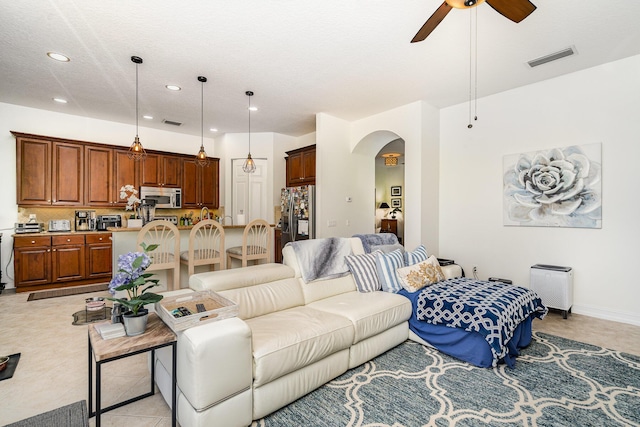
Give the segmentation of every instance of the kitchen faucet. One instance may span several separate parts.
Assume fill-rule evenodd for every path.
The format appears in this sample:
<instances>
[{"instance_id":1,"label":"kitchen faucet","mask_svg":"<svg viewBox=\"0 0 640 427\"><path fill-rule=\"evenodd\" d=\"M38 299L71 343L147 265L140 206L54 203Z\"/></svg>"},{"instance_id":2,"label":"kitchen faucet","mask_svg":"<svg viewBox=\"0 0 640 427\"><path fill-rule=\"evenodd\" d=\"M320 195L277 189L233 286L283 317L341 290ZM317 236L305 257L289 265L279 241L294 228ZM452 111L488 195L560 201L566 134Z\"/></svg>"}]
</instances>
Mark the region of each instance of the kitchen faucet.
<instances>
[{"instance_id":1,"label":"kitchen faucet","mask_svg":"<svg viewBox=\"0 0 640 427\"><path fill-rule=\"evenodd\" d=\"M209 209L205 206L203 206L201 210L201 212L200 219L202 220L206 219L204 217L204 213L206 210L207 215L206 220L210 219L210 213Z\"/></svg>"}]
</instances>

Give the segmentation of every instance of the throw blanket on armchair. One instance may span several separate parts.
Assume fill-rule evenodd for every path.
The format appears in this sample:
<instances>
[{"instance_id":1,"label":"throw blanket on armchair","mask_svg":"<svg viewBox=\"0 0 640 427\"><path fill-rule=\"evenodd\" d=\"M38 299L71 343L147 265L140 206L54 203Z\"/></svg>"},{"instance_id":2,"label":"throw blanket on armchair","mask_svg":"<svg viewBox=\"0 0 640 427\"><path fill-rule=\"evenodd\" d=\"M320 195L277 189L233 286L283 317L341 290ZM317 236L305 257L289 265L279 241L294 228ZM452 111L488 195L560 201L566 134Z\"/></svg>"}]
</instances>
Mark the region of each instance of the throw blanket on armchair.
<instances>
[{"instance_id":1,"label":"throw blanket on armchair","mask_svg":"<svg viewBox=\"0 0 640 427\"><path fill-rule=\"evenodd\" d=\"M349 239L343 238L323 238L289 242L286 246L291 245L297 256L303 280L307 283L316 280L323 279L327 279L344 276L350 272L345 261L345 257L352 254L351 245Z\"/></svg>"},{"instance_id":2,"label":"throw blanket on armchair","mask_svg":"<svg viewBox=\"0 0 640 427\"><path fill-rule=\"evenodd\" d=\"M548 311L535 292L528 289L499 282L487 282L464 278L459 278L442 281L423 289L417 301L416 318L432 324L449 326L480 333L490 346L493 356L493 366L508 353L507 344L512 337L515 329L520 323L531 315L542 319Z\"/></svg>"}]
</instances>

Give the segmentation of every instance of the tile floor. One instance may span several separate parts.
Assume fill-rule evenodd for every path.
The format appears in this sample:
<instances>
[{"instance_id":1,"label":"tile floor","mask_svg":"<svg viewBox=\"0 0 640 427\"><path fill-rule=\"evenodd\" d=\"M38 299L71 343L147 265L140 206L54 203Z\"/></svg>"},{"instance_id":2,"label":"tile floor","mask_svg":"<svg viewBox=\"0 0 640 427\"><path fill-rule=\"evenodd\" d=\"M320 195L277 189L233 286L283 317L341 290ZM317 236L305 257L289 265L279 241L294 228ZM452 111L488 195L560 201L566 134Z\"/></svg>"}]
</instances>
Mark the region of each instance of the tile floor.
<instances>
[{"instance_id":1,"label":"tile floor","mask_svg":"<svg viewBox=\"0 0 640 427\"><path fill-rule=\"evenodd\" d=\"M5 290L0 296L0 354L22 353L16 372L12 378L0 382L0 426L80 400L86 400L88 391L87 370L87 326L72 326L72 313L84 309L84 300L89 296L106 296L107 292L96 294L85 294L27 302L28 293L16 294ZM573 314L565 321L559 313L550 313L543 321L534 321L534 329L592 344L640 355L640 327ZM139 355L103 365L103 407L144 392L149 389L149 376L146 355ZM104 414L102 418L102 426L136 425L140 427L151 426L171 426L170 409L158 392L153 396ZM89 425L94 426L96 421L91 417Z\"/></svg>"}]
</instances>

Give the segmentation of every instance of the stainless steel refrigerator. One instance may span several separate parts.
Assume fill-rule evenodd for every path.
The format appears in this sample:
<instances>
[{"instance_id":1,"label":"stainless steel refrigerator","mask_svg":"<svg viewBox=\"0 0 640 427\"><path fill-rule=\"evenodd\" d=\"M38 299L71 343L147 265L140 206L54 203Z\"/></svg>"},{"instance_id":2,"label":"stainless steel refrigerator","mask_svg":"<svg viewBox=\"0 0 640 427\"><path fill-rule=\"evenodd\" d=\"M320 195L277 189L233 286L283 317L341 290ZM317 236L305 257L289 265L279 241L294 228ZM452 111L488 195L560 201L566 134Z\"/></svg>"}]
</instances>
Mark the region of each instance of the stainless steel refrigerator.
<instances>
[{"instance_id":1,"label":"stainless steel refrigerator","mask_svg":"<svg viewBox=\"0 0 640 427\"><path fill-rule=\"evenodd\" d=\"M315 238L315 186L311 185L305 186L283 188L281 192L281 211L282 247L284 247L288 242Z\"/></svg>"}]
</instances>

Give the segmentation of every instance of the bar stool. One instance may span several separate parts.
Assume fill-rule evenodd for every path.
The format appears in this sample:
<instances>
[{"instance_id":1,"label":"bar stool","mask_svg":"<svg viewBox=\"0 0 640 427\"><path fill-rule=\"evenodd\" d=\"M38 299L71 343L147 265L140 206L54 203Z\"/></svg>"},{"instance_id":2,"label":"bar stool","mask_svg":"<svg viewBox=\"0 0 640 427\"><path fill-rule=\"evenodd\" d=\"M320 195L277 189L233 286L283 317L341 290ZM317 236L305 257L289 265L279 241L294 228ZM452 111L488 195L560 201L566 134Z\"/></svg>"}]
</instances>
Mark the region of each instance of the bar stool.
<instances>
[{"instance_id":1,"label":"bar stool","mask_svg":"<svg viewBox=\"0 0 640 427\"><path fill-rule=\"evenodd\" d=\"M232 268L231 259L240 259L242 262L242 267L246 267L249 261L254 261L258 264L263 258L267 263L271 258L271 246L270 227L267 221L260 219L255 219L245 226L243 234L242 246L238 246L227 249L227 267Z\"/></svg>"},{"instance_id":2,"label":"bar stool","mask_svg":"<svg viewBox=\"0 0 640 427\"><path fill-rule=\"evenodd\" d=\"M214 270L217 264L220 271L226 269L224 253L225 241L225 233L221 224L214 220L204 220L199 222L191 229L189 237L189 246L188 251L181 252L180 257L181 264L188 266L188 275L190 276L194 274L196 266L209 265L209 269Z\"/></svg>"},{"instance_id":3,"label":"bar stool","mask_svg":"<svg viewBox=\"0 0 640 427\"><path fill-rule=\"evenodd\" d=\"M155 220L144 225L137 235L137 248L143 242L147 245L155 244L159 245L156 249L148 254L151 259L151 265L147 268L147 272L163 270L173 270L171 275L167 271L167 290L173 290L176 286L179 288L180 282L179 278L180 270L180 237L178 228L169 221L161 220Z\"/></svg>"}]
</instances>

